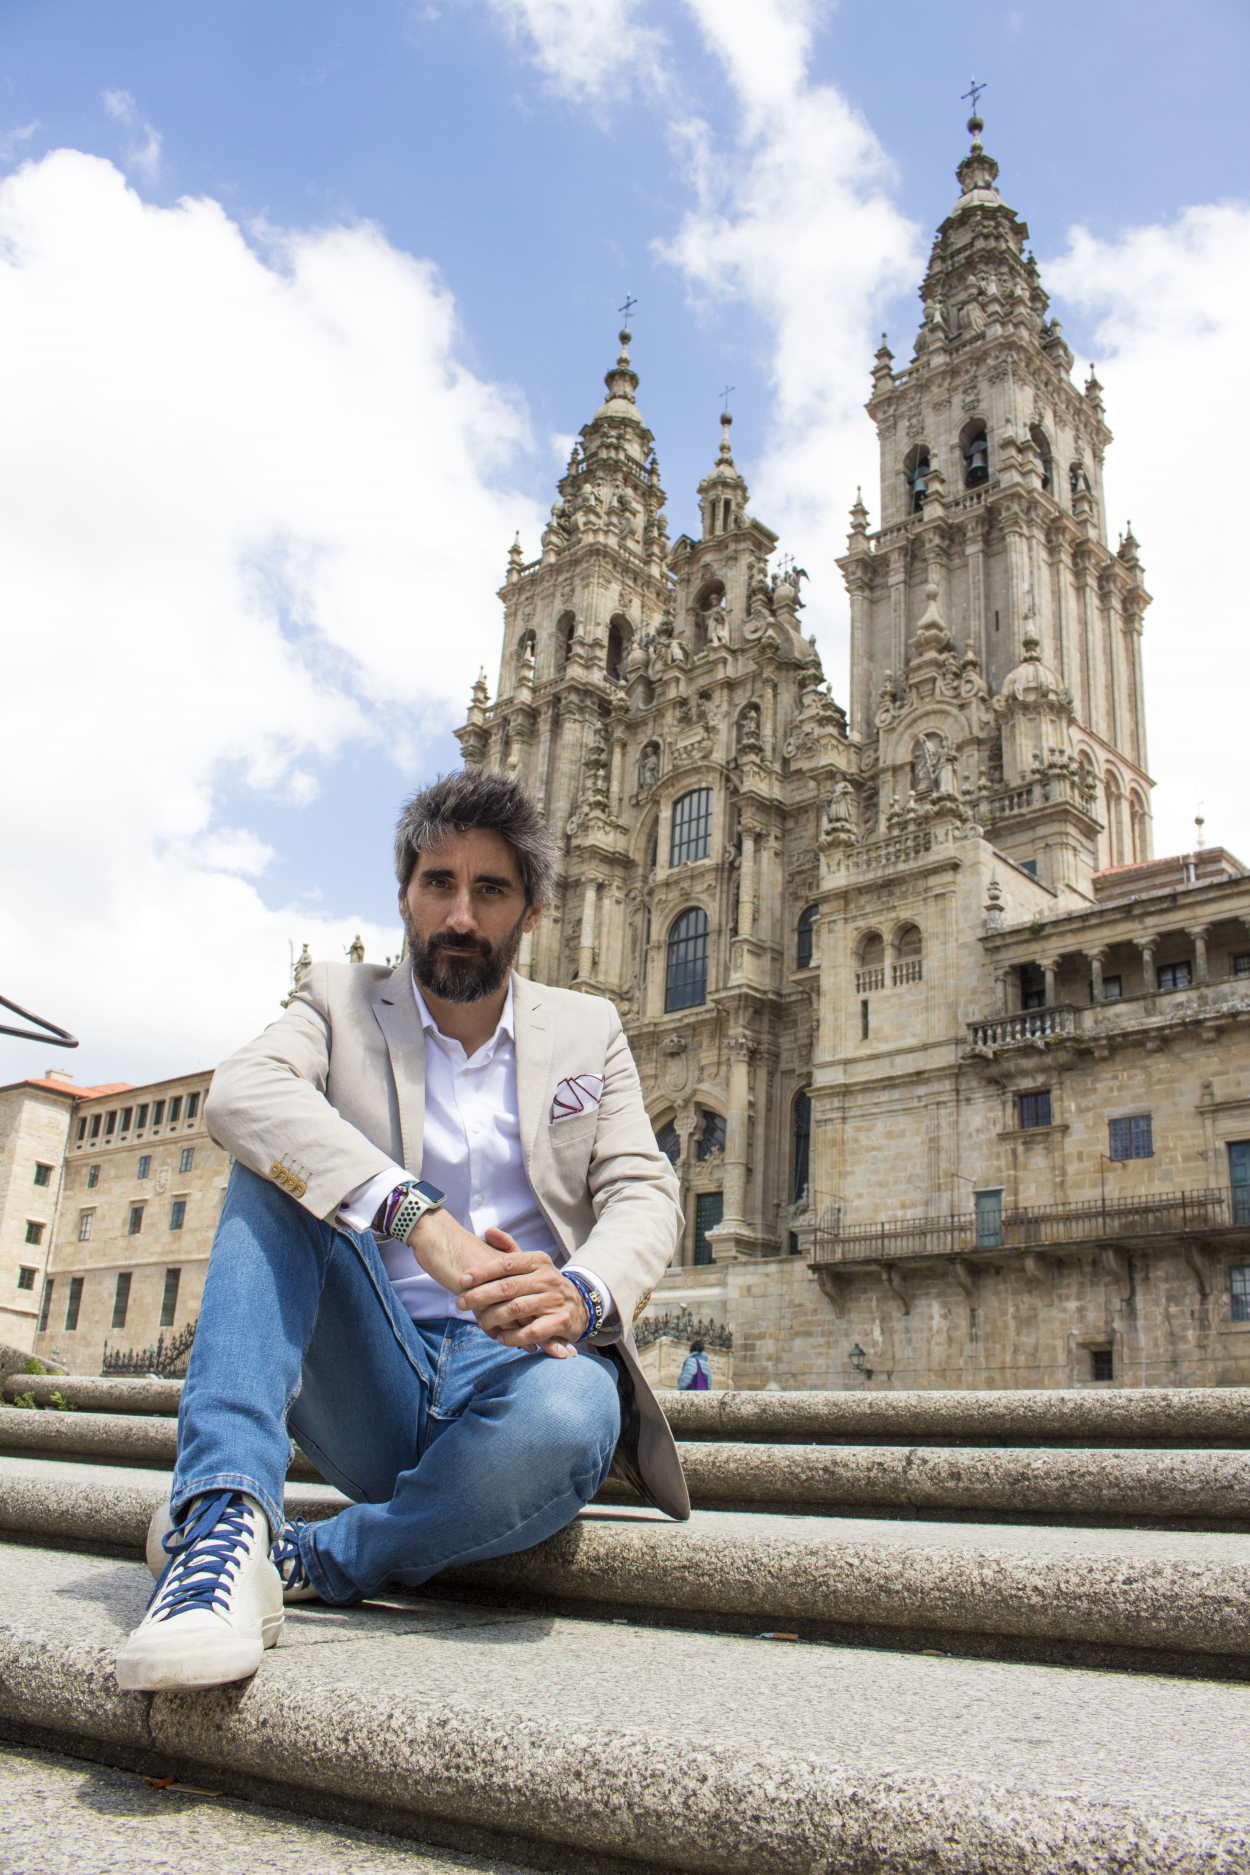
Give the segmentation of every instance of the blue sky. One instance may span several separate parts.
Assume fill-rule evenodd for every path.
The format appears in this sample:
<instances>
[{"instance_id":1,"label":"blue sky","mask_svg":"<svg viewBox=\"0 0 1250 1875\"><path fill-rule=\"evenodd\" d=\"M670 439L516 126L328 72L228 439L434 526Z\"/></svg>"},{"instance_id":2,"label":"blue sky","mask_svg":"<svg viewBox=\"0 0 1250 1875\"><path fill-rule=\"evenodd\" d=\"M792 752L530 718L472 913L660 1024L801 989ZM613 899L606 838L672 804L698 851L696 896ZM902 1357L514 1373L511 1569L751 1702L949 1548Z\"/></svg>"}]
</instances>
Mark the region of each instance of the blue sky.
<instances>
[{"instance_id":1,"label":"blue sky","mask_svg":"<svg viewBox=\"0 0 1250 1875\"><path fill-rule=\"evenodd\" d=\"M694 524L694 486L714 455L721 386L732 385L736 453L766 518L812 573L807 620L845 700L845 610L833 561L857 481L872 502L876 448L861 406L878 331L907 355L931 232L952 204L971 72L989 83L981 105L1004 196L1023 214L1080 366L1096 358L1117 443L1107 466L1114 525L1133 517L1155 596L1147 637L1159 851L1185 846L1200 803L1211 839L1250 849L1237 759L1240 616L1210 501L1239 478L1247 383L1238 323L1250 257L1250 182L1243 113L1250 16L1238 5L1024 5L964 16L931 5L797 0L276 0L202 8L10 0L0 23L0 409L0 600L12 627L4 792L28 805L2 859L0 988L78 1029L82 1078L138 1077L210 1061L272 1012L292 940L332 957L360 927L373 957L391 941L388 829L401 793L457 759L452 728L479 662L495 675L498 582L514 528L532 553L570 435L594 412L625 293L635 294L640 405L657 438L673 534ZM0 1075L42 1067L48 1051L0 1042Z\"/></svg>"}]
</instances>

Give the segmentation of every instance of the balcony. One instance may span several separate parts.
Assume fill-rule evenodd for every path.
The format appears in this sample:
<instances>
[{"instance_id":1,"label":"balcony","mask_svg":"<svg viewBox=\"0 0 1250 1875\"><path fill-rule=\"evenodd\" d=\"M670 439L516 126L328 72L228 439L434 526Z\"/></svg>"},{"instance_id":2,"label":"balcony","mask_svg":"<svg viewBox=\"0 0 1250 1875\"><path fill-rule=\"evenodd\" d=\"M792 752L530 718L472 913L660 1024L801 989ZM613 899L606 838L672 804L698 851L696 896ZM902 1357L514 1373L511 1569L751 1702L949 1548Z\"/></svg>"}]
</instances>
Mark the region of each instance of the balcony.
<instances>
[{"instance_id":1,"label":"balcony","mask_svg":"<svg viewBox=\"0 0 1250 1875\"><path fill-rule=\"evenodd\" d=\"M1025 1046L1041 1047L1051 1041L1073 1037L1091 1041L1139 1031L1156 1030L1180 1023L1250 1011L1250 978L1240 974L1197 984L1149 991L1090 1004L1061 1003L984 1018L968 1024L969 1048L973 1053L993 1054L1003 1049Z\"/></svg>"},{"instance_id":2,"label":"balcony","mask_svg":"<svg viewBox=\"0 0 1250 1875\"><path fill-rule=\"evenodd\" d=\"M812 1267L855 1264L878 1264L894 1260L976 1256L1005 1251L1106 1244L1123 1248L1148 1247L1153 1239L1188 1238L1231 1228L1250 1232L1250 1187L1218 1188L1004 1211L996 1229L970 1215L913 1217L841 1228L834 1217L823 1220L814 1233Z\"/></svg>"},{"instance_id":3,"label":"balcony","mask_svg":"<svg viewBox=\"0 0 1250 1875\"><path fill-rule=\"evenodd\" d=\"M1026 1044L1039 1044L1057 1037L1072 1035L1080 1032L1080 1018L1085 1012L1072 1005L1055 1005L1050 1007L1022 1011L969 1024L971 1047L980 1050L989 1050Z\"/></svg>"}]
</instances>

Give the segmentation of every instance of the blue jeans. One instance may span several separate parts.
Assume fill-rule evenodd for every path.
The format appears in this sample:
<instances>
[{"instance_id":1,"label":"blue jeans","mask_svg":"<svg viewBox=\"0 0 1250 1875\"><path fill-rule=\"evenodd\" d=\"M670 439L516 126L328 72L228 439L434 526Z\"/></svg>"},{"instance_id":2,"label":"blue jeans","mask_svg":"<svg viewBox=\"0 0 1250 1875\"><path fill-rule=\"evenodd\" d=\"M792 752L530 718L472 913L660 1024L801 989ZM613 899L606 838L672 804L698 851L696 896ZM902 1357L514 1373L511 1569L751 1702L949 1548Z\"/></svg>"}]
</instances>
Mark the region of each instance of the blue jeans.
<instances>
[{"instance_id":1,"label":"blue jeans","mask_svg":"<svg viewBox=\"0 0 1250 1875\"><path fill-rule=\"evenodd\" d=\"M171 1496L176 1517L197 1494L225 1488L246 1492L262 1505L274 1531L280 1527L291 1436L352 1504L330 1519L304 1527L300 1545L307 1573L324 1601L342 1606L366 1597L388 1580L415 1587L449 1566L526 1549L565 1526L598 1491L610 1467L620 1425L617 1367L611 1358L584 1345L576 1359L562 1360L498 1345L470 1317L416 1324L400 1309L371 1235L344 1231L312 1217L271 1182L236 1164L218 1227L179 1416L179 1451Z\"/></svg>"}]
</instances>

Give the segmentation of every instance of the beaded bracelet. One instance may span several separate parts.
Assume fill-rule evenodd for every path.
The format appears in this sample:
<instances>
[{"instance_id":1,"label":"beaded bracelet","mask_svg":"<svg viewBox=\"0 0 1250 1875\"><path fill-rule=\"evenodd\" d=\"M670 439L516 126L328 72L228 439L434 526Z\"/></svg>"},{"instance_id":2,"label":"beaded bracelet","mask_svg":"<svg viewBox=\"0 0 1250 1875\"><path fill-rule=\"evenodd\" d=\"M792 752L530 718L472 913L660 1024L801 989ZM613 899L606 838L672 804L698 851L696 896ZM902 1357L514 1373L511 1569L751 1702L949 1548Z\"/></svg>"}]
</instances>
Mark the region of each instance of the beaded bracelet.
<instances>
[{"instance_id":1,"label":"beaded bracelet","mask_svg":"<svg viewBox=\"0 0 1250 1875\"><path fill-rule=\"evenodd\" d=\"M585 1340L601 1328L604 1317L604 1303L600 1292L594 1288L579 1274L565 1269L562 1273L578 1292L586 1307L588 1320L588 1325L578 1340Z\"/></svg>"}]
</instances>

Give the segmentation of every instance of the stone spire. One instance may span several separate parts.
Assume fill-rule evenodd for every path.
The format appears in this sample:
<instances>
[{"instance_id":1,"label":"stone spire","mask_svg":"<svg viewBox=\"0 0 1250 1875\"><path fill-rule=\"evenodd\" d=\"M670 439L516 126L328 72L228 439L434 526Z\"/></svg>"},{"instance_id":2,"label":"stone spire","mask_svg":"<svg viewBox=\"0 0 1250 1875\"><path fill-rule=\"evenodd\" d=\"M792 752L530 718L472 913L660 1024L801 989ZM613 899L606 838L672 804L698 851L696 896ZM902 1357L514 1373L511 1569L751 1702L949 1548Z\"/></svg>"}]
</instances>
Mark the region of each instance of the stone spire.
<instances>
[{"instance_id":1,"label":"stone spire","mask_svg":"<svg viewBox=\"0 0 1250 1875\"><path fill-rule=\"evenodd\" d=\"M712 470L697 486L703 525L703 539L726 533L744 524L749 491L735 464L731 450L730 434L733 418L727 410L720 415L721 437L717 459Z\"/></svg>"}]
</instances>

